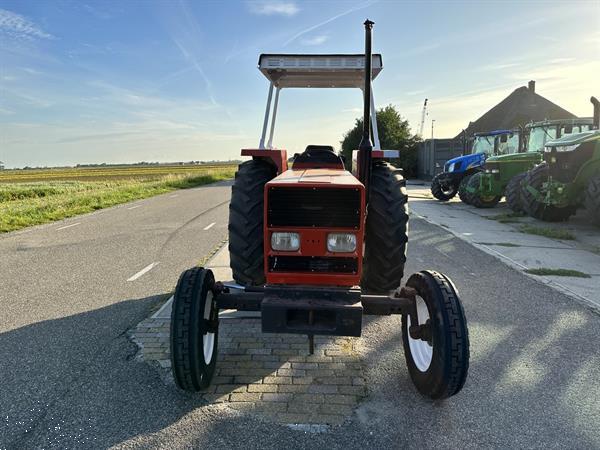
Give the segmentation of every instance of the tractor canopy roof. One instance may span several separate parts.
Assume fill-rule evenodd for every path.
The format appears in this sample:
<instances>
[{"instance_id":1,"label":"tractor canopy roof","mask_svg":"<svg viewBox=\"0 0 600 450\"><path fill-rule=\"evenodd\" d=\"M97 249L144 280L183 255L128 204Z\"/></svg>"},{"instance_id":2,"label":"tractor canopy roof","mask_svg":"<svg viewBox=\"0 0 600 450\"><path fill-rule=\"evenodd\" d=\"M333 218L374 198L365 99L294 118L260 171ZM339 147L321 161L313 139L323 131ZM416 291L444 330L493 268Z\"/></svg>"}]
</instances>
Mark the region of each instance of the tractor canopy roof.
<instances>
[{"instance_id":1,"label":"tractor canopy roof","mask_svg":"<svg viewBox=\"0 0 600 450\"><path fill-rule=\"evenodd\" d=\"M365 58L364 54L261 54L258 63L258 68L275 87L282 88L362 88L364 84L364 72ZM383 68L382 58L381 54L372 54L372 79L376 78Z\"/></svg>"},{"instance_id":2,"label":"tractor canopy roof","mask_svg":"<svg viewBox=\"0 0 600 450\"><path fill-rule=\"evenodd\" d=\"M475 133L474 135L475 137L484 136L493 136L507 134L514 134L519 133L519 130L494 130L494 131Z\"/></svg>"},{"instance_id":3,"label":"tractor canopy roof","mask_svg":"<svg viewBox=\"0 0 600 450\"><path fill-rule=\"evenodd\" d=\"M558 139L552 140L545 143L545 147L558 147L578 145L589 141L593 141L600 140L600 130L592 130L588 131L579 133L568 134Z\"/></svg>"},{"instance_id":4,"label":"tractor canopy roof","mask_svg":"<svg viewBox=\"0 0 600 450\"><path fill-rule=\"evenodd\" d=\"M536 122L532 122L526 125L526 128L543 127L547 126L560 125L592 125L594 120L590 117L585 117L583 118L564 119L548 120L540 121Z\"/></svg>"}]
</instances>

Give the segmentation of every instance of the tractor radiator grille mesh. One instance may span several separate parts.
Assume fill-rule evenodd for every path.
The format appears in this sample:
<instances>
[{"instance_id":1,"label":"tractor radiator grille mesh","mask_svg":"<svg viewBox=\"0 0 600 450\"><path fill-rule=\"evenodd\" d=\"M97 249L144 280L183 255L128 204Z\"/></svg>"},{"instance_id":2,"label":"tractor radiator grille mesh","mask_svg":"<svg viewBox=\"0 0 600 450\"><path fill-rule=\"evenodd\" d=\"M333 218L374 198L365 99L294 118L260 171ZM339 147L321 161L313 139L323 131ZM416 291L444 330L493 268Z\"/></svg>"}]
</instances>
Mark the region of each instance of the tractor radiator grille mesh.
<instances>
[{"instance_id":1,"label":"tractor radiator grille mesh","mask_svg":"<svg viewBox=\"0 0 600 450\"><path fill-rule=\"evenodd\" d=\"M359 228L360 224L361 197L359 189L304 188L270 187L268 191L268 199L267 222L269 227L324 227Z\"/></svg>"},{"instance_id":2,"label":"tractor radiator grille mesh","mask_svg":"<svg viewBox=\"0 0 600 450\"><path fill-rule=\"evenodd\" d=\"M358 269L358 262L357 258L347 257L322 257L300 256L270 256L268 259L268 267L271 272L302 272L325 273L356 273Z\"/></svg>"}]
</instances>

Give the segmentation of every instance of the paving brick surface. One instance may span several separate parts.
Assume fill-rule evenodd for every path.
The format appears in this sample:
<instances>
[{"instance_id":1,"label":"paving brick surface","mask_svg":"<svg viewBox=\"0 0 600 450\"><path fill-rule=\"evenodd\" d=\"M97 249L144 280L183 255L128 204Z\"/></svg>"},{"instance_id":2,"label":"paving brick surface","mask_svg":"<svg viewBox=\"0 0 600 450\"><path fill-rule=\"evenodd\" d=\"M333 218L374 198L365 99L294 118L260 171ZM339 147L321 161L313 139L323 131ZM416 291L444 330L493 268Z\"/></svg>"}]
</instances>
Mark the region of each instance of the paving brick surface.
<instances>
[{"instance_id":1,"label":"paving brick surface","mask_svg":"<svg viewBox=\"0 0 600 450\"><path fill-rule=\"evenodd\" d=\"M315 353L309 356L307 336L280 334L262 334L260 320L255 318L221 320L219 327L219 342L217 368L211 386L199 394L209 403L223 403L236 410L260 415L274 422L290 424L340 424L352 413L358 404L367 394L363 372L363 365L356 348L356 339L347 337L315 337ZM170 377L169 340L169 318L148 318L131 331L131 338L140 346L140 360L158 362L166 376Z\"/></svg>"}]
</instances>

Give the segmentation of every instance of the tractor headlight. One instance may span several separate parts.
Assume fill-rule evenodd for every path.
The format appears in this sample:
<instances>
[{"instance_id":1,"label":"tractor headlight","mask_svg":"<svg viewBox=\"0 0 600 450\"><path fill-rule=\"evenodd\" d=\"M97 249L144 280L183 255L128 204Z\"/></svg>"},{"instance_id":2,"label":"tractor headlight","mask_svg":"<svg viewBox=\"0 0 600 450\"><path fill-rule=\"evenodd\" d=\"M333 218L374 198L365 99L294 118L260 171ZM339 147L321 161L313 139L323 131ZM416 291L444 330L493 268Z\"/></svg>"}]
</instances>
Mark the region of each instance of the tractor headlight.
<instances>
[{"instance_id":1,"label":"tractor headlight","mask_svg":"<svg viewBox=\"0 0 600 450\"><path fill-rule=\"evenodd\" d=\"M271 236L271 249L278 251L297 251L300 247L300 238L298 233L288 232L273 232Z\"/></svg>"},{"instance_id":2,"label":"tractor headlight","mask_svg":"<svg viewBox=\"0 0 600 450\"><path fill-rule=\"evenodd\" d=\"M558 161L557 160L555 156L551 156L550 161L553 165L554 164Z\"/></svg>"},{"instance_id":3,"label":"tractor headlight","mask_svg":"<svg viewBox=\"0 0 600 450\"><path fill-rule=\"evenodd\" d=\"M455 165L455 163L451 163L448 167L448 172L453 172Z\"/></svg>"},{"instance_id":4,"label":"tractor headlight","mask_svg":"<svg viewBox=\"0 0 600 450\"><path fill-rule=\"evenodd\" d=\"M356 247L356 235L351 233L330 233L327 237L327 247L328 251L333 252L351 252L355 251Z\"/></svg>"},{"instance_id":5,"label":"tractor headlight","mask_svg":"<svg viewBox=\"0 0 600 450\"><path fill-rule=\"evenodd\" d=\"M488 174L495 174L499 173L499 169L485 169L485 173Z\"/></svg>"}]
</instances>

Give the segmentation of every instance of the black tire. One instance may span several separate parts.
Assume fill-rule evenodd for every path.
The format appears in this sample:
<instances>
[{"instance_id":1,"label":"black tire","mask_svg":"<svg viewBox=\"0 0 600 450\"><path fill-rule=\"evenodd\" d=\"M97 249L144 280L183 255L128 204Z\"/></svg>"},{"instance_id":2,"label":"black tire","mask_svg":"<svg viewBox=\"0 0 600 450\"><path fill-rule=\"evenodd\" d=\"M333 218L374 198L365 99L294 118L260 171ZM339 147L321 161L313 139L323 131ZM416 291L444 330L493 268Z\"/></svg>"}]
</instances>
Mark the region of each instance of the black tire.
<instances>
[{"instance_id":1,"label":"black tire","mask_svg":"<svg viewBox=\"0 0 600 450\"><path fill-rule=\"evenodd\" d=\"M378 162L373 167L371 177L370 197L366 224L365 239L365 252L363 262L363 270L361 286L364 292L379 293L386 293L397 288L400 284L404 273L404 267L406 260L406 253L408 222L408 198L405 182L402 171L385 162Z\"/></svg>"},{"instance_id":2,"label":"black tire","mask_svg":"<svg viewBox=\"0 0 600 450\"><path fill-rule=\"evenodd\" d=\"M520 213L524 212L523 206L521 198L521 183L524 179L526 175L526 172L514 176L511 178L507 185L505 192L505 196L506 202L508 206L513 212Z\"/></svg>"},{"instance_id":3,"label":"black tire","mask_svg":"<svg viewBox=\"0 0 600 450\"><path fill-rule=\"evenodd\" d=\"M170 345L172 370L176 385L185 391L196 392L207 387L210 383L215 371L217 356L218 332L218 311L212 291L215 282L212 271L197 267L182 272L174 294L172 307L170 336ZM212 341L212 351L206 356L204 346L205 339L210 350Z\"/></svg>"},{"instance_id":4,"label":"black tire","mask_svg":"<svg viewBox=\"0 0 600 450\"><path fill-rule=\"evenodd\" d=\"M570 216L574 214L576 210L576 206L570 205L563 207L557 207L552 205L548 205L538 200L526 187L530 186L540 192L543 183L547 181L549 168L547 162L542 162L527 172L525 177L521 184L521 197L524 210L531 216L540 220L550 222L556 222L567 221Z\"/></svg>"},{"instance_id":5,"label":"black tire","mask_svg":"<svg viewBox=\"0 0 600 450\"><path fill-rule=\"evenodd\" d=\"M454 184L450 184L445 191L443 186L440 182L440 176L443 174L438 174L432 179L431 188L431 192L433 196L437 199L441 201L447 201L453 198L458 192L458 186Z\"/></svg>"},{"instance_id":6,"label":"black tire","mask_svg":"<svg viewBox=\"0 0 600 450\"><path fill-rule=\"evenodd\" d=\"M459 185L459 187L458 194L461 201L466 204L471 204L471 198L469 193L466 189L468 184L469 179L471 178L473 174L469 174L471 175L466 175L461 181Z\"/></svg>"},{"instance_id":7,"label":"black tire","mask_svg":"<svg viewBox=\"0 0 600 450\"><path fill-rule=\"evenodd\" d=\"M431 334L430 342L409 338L409 326L410 318L407 314L402 316L402 337L405 356L411 378L419 392L432 399L441 399L449 397L458 393L464 385L467 377L469 364L469 341L467 324L465 314L456 289L451 280L444 275L433 271L423 271L411 275L406 285L413 288L417 291L417 301L422 305L421 301L426 304ZM431 358L427 368L420 359L422 371L417 365L411 350L411 341L413 346L415 342L431 346ZM420 318L418 323L422 325Z\"/></svg>"},{"instance_id":8,"label":"black tire","mask_svg":"<svg viewBox=\"0 0 600 450\"><path fill-rule=\"evenodd\" d=\"M467 184L468 193L470 204L478 208L493 208L498 204L502 197L500 196L482 196L479 191L481 177L483 176L481 172L478 172L469 177Z\"/></svg>"},{"instance_id":9,"label":"black tire","mask_svg":"<svg viewBox=\"0 0 600 450\"><path fill-rule=\"evenodd\" d=\"M586 189L585 194L584 204L587 212L588 217L591 223L595 225L600 226L600 176L596 176L591 178L588 182Z\"/></svg>"},{"instance_id":10,"label":"black tire","mask_svg":"<svg viewBox=\"0 0 600 450\"><path fill-rule=\"evenodd\" d=\"M264 185L276 176L276 167L263 160L250 160L241 164L236 172L229 209L229 241L230 263L234 280L241 285L262 285L265 281L263 254L263 241Z\"/></svg>"}]
</instances>

